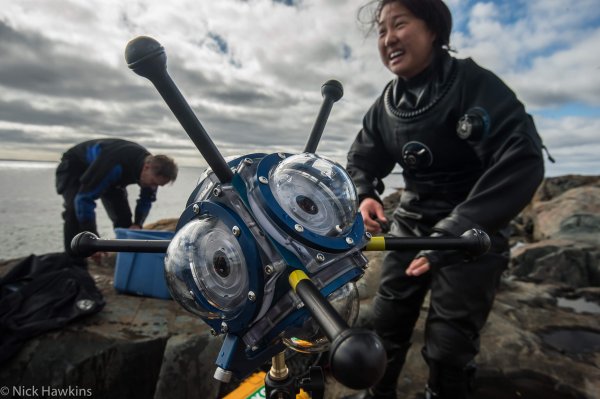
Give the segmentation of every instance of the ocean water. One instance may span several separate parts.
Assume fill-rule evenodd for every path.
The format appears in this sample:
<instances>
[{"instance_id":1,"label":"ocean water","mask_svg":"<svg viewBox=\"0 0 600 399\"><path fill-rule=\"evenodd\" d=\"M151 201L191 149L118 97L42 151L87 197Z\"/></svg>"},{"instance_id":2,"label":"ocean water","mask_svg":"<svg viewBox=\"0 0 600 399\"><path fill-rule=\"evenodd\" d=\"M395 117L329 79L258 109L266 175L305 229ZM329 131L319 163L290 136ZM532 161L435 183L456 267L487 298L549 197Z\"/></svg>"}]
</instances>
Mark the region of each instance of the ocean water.
<instances>
[{"instance_id":1,"label":"ocean water","mask_svg":"<svg viewBox=\"0 0 600 399\"><path fill-rule=\"evenodd\" d=\"M59 252L63 250L62 239L62 197L55 193L54 171L58 163L50 162L24 161L0 161L0 260L14 259L32 254L40 255L51 252ZM177 180L172 184L160 188L155 202L146 221L148 223L167 218L178 218L183 211L188 198L204 169L191 167L181 167ZM105 238L115 238L112 224L99 200L96 209L99 236ZM400 175L392 174L385 182L387 187L384 196L393 192L395 188L403 186ZM135 184L128 187L130 206L134 209L139 189Z\"/></svg>"}]
</instances>

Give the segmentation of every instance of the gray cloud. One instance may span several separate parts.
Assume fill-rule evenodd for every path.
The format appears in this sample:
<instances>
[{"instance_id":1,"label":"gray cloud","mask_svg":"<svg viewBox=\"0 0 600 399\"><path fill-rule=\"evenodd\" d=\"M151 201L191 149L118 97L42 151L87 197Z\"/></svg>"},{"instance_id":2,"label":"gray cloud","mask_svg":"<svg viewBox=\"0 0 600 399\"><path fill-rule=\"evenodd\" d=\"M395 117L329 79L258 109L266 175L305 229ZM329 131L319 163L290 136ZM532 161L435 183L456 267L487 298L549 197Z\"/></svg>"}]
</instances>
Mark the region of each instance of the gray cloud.
<instances>
[{"instance_id":1,"label":"gray cloud","mask_svg":"<svg viewBox=\"0 0 600 399\"><path fill-rule=\"evenodd\" d=\"M112 99L120 93L130 93L136 90L134 86L127 90L118 90L128 83L119 72L114 69L98 63L89 61L84 53L75 56L71 54L64 54L60 48L60 43L44 38L38 33L26 31L16 31L4 22L0 21L0 35L3 39L0 43L0 52L3 56L0 60L0 85L28 93L37 95L41 94L61 98L79 98Z\"/></svg>"},{"instance_id":2,"label":"gray cloud","mask_svg":"<svg viewBox=\"0 0 600 399\"><path fill-rule=\"evenodd\" d=\"M182 0L163 2L151 0L105 4L75 0L48 2L32 0L25 2L9 2L0 9L0 81L0 157L22 158L34 155L56 160L67 146L84 139L103 136L127 137L158 151L198 163L198 152L150 82L128 70L122 55L127 41L139 35L152 35L167 49L167 69L203 125L225 155L277 151L296 152L303 148L322 100L319 87L329 78L343 82L345 95L334 107L318 151L342 163L366 111L392 76L380 63L374 36L366 36L355 15L364 0L241 1L197 2L191 6ZM457 26L452 39L460 58L470 56L505 80L533 113L543 138L560 164L548 166L548 173L597 173L592 149L599 149L600 112L589 112L600 107L600 59L596 48L600 37L600 8L595 6L596 0L578 0L567 4L543 0L519 1L505 4L448 0ZM573 104L586 104L589 116L585 119L564 111ZM561 117L551 120L543 117L549 109L562 109Z\"/></svg>"}]
</instances>

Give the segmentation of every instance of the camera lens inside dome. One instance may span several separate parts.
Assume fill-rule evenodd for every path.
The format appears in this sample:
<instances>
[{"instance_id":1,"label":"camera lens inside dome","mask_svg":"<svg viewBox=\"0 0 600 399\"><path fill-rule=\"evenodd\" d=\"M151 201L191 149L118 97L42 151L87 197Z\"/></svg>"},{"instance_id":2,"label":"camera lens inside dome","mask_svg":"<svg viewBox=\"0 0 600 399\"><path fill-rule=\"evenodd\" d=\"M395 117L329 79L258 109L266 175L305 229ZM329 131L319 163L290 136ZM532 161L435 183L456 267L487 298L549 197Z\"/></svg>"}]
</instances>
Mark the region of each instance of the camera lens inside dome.
<instances>
[{"instance_id":1,"label":"camera lens inside dome","mask_svg":"<svg viewBox=\"0 0 600 399\"><path fill-rule=\"evenodd\" d=\"M213 267L216 273L220 276L224 278L229 276L231 269L230 265L229 265L227 256L223 250L224 249L218 249L215 253L213 257Z\"/></svg>"},{"instance_id":2,"label":"camera lens inside dome","mask_svg":"<svg viewBox=\"0 0 600 399\"><path fill-rule=\"evenodd\" d=\"M303 195L298 195L296 198L296 202L301 209L305 212L312 215L316 215L319 211L317 204L311 199Z\"/></svg>"},{"instance_id":3,"label":"camera lens inside dome","mask_svg":"<svg viewBox=\"0 0 600 399\"><path fill-rule=\"evenodd\" d=\"M348 233L353 227L358 207L357 193L350 177L340 165L310 153L305 153L291 156L283 160L269 171L269 187L278 204L294 223L298 224L315 234L334 237L341 236Z\"/></svg>"}]
</instances>

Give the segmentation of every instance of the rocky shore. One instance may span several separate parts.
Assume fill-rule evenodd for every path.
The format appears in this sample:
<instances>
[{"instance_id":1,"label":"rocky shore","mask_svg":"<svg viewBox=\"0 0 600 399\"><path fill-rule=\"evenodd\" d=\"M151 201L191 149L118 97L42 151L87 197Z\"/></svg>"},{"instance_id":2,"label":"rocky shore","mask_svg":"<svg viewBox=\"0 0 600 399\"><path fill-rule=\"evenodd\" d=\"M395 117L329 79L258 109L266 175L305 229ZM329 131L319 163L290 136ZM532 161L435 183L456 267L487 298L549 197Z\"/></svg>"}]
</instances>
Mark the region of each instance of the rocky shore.
<instances>
[{"instance_id":1,"label":"rocky shore","mask_svg":"<svg viewBox=\"0 0 600 399\"><path fill-rule=\"evenodd\" d=\"M600 221L600 176L576 176L570 175L546 179L529 206L513 221L512 258L509 270L504 275L494 308L481 337L481 352L477 359L479 368L475 398L600 398ZM107 302L101 312L71 323L65 327L33 338L11 359L0 367L0 386L50 387L77 387L91 390L93 398L220 398L235 385L222 386L213 379L214 362L220 347L221 338L211 336L205 324L184 310L173 301L119 294L113 288L114 255L99 265L90 265L88 269ZM422 342L422 316L414 335L414 341L398 385L398 398L414 398L422 391L427 375L427 368L419 353ZM365 277L359 281L361 307L358 324L370 326L369 306L377 286L381 253L369 253L370 261ZM326 398L338 398L351 391L327 377ZM163 230L173 229L176 220L165 220L162 224L144 227ZM18 260L0 262L0 276L5 274ZM391 211L397 202L398 193L385 199L386 210ZM427 311L427 301L422 310L423 317Z\"/></svg>"}]
</instances>

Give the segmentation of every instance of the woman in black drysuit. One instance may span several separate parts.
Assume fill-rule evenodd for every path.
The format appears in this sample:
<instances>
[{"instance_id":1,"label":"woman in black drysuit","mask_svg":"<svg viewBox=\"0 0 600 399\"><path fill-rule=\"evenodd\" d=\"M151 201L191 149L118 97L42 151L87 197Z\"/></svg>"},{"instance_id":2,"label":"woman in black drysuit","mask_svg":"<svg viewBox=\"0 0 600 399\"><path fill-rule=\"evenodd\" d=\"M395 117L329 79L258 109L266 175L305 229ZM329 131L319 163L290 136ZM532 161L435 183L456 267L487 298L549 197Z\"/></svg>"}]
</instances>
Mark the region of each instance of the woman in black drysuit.
<instances>
[{"instance_id":1,"label":"woman in black drysuit","mask_svg":"<svg viewBox=\"0 0 600 399\"><path fill-rule=\"evenodd\" d=\"M396 383L410 345L412 333L427 291L431 290L431 300L425 328L425 345L422 352L430 371L425 396L432 398L463 398L468 396L468 386L474 371L474 359L479 350L479 334L490 312L501 273L507 266L509 253L507 225L529 203L544 174L542 144L532 120L514 94L499 78L470 59L456 60L448 52L452 18L447 6L440 0L380 0L373 21L379 31L378 45L383 64L398 77L389 83L364 117L363 126L349 150L347 168L358 189L361 213L367 230L378 234L387 221L376 189L398 163L402 168L406 187L391 222L391 234L399 236L459 236L469 229L478 228L488 233L491 239L491 251L477 259L466 259L463 253L452 251L390 252L383 261L381 283L373 304L374 325L387 350L388 362L384 377L372 389L350 396L354 398L396 398Z\"/></svg>"}]
</instances>

